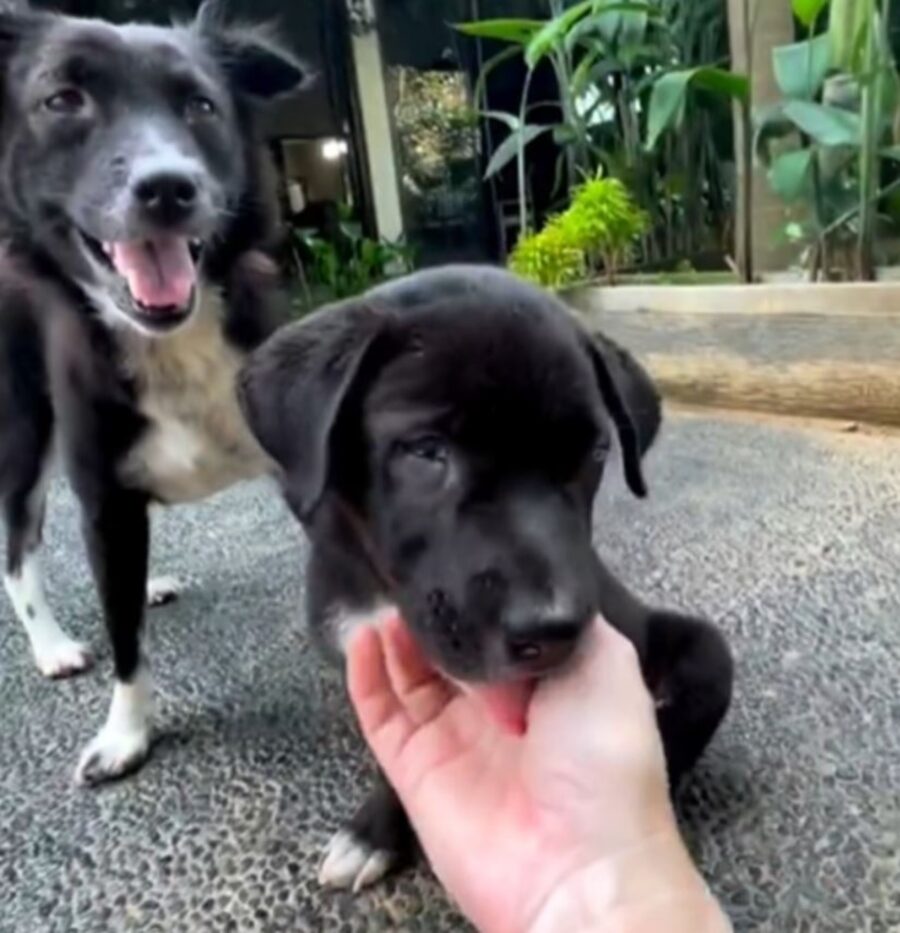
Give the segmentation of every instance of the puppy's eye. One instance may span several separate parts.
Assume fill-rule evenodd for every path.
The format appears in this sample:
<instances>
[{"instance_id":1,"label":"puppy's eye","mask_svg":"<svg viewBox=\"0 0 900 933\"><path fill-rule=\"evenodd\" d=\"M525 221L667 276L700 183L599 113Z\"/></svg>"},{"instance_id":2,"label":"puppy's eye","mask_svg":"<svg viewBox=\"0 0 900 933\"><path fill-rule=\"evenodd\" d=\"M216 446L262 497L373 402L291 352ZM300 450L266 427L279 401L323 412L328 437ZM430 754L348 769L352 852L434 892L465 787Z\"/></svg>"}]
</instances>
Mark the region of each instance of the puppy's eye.
<instances>
[{"instance_id":1,"label":"puppy's eye","mask_svg":"<svg viewBox=\"0 0 900 933\"><path fill-rule=\"evenodd\" d=\"M198 94L190 96L185 104L185 117L189 120L201 120L217 115L217 108L214 102L208 97Z\"/></svg>"},{"instance_id":2,"label":"puppy's eye","mask_svg":"<svg viewBox=\"0 0 900 933\"><path fill-rule=\"evenodd\" d=\"M407 456L439 464L446 464L448 457L447 447L441 439L434 437L425 437L401 444L401 451Z\"/></svg>"},{"instance_id":3,"label":"puppy's eye","mask_svg":"<svg viewBox=\"0 0 900 933\"><path fill-rule=\"evenodd\" d=\"M418 439L398 443L394 448L391 464L391 470L394 477L406 490L423 494L434 494L443 489L449 475L449 448L439 437L423 437Z\"/></svg>"},{"instance_id":4,"label":"puppy's eye","mask_svg":"<svg viewBox=\"0 0 900 933\"><path fill-rule=\"evenodd\" d=\"M608 439L604 439L596 442L592 448L590 458L595 464L604 464L608 457L610 452L610 443Z\"/></svg>"},{"instance_id":5,"label":"puppy's eye","mask_svg":"<svg viewBox=\"0 0 900 933\"><path fill-rule=\"evenodd\" d=\"M77 88L72 87L60 90L45 99L43 103L45 109L58 114L75 114L83 111L87 104L87 96Z\"/></svg>"}]
</instances>

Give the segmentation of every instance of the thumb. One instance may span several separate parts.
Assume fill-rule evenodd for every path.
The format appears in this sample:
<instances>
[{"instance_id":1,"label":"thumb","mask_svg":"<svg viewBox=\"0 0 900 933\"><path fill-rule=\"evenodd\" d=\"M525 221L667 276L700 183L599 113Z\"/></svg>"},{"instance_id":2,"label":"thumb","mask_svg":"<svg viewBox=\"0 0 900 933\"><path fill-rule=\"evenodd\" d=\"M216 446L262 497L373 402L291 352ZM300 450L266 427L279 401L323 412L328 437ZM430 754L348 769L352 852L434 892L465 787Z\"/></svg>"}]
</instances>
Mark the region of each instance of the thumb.
<instances>
[{"instance_id":1,"label":"thumb","mask_svg":"<svg viewBox=\"0 0 900 933\"><path fill-rule=\"evenodd\" d=\"M650 717L654 716L652 699L644 683L636 650L631 642L601 617L597 617L583 639L579 651L570 667L559 674L540 683L535 698L535 706L549 706L575 710L590 709L594 722L598 716L605 720L626 721L634 717Z\"/></svg>"}]
</instances>

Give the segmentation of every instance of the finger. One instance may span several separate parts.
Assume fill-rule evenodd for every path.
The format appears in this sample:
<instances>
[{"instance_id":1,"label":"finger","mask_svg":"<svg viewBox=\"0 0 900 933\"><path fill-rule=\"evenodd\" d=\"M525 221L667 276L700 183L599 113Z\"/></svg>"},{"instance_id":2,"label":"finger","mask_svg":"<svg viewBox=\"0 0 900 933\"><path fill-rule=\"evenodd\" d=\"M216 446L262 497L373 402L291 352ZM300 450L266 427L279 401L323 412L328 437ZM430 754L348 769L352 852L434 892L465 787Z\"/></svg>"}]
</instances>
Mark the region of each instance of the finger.
<instances>
[{"instance_id":1,"label":"finger","mask_svg":"<svg viewBox=\"0 0 900 933\"><path fill-rule=\"evenodd\" d=\"M351 699L366 741L390 781L396 785L402 780L404 769L404 753L418 728L395 691L388 672L384 637L379 629L367 627L354 635L348 647L348 685Z\"/></svg>"},{"instance_id":2,"label":"finger","mask_svg":"<svg viewBox=\"0 0 900 933\"><path fill-rule=\"evenodd\" d=\"M601 616L597 616L593 622L585 647L585 665L598 672L602 671L608 676L627 683L634 684L641 674L638 656L633 643L616 629Z\"/></svg>"},{"instance_id":3,"label":"finger","mask_svg":"<svg viewBox=\"0 0 900 933\"><path fill-rule=\"evenodd\" d=\"M383 627L380 633L384 650L387 672L393 692L409 718L417 725L423 725L440 715L455 695L451 687L437 671L428 663L408 629L399 617L393 617Z\"/></svg>"},{"instance_id":4,"label":"finger","mask_svg":"<svg viewBox=\"0 0 900 933\"><path fill-rule=\"evenodd\" d=\"M592 626L583 657L585 672L584 676L590 688L607 694L613 693L624 701L644 704L649 698L636 649L632 642L601 617L597 616Z\"/></svg>"},{"instance_id":5,"label":"finger","mask_svg":"<svg viewBox=\"0 0 900 933\"><path fill-rule=\"evenodd\" d=\"M579 697L579 705L588 705L597 715L613 719L617 717L644 714L653 705L644 683L636 651L632 643L602 618L598 616L585 636L575 663L558 677L549 678L540 685L540 692L557 696Z\"/></svg>"},{"instance_id":6,"label":"finger","mask_svg":"<svg viewBox=\"0 0 900 933\"><path fill-rule=\"evenodd\" d=\"M376 628L364 626L352 636L347 649L347 673L349 694L364 733L368 737L378 731L391 717L402 713L403 709L393 690L388 672L382 643Z\"/></svg>"}]
</instances>

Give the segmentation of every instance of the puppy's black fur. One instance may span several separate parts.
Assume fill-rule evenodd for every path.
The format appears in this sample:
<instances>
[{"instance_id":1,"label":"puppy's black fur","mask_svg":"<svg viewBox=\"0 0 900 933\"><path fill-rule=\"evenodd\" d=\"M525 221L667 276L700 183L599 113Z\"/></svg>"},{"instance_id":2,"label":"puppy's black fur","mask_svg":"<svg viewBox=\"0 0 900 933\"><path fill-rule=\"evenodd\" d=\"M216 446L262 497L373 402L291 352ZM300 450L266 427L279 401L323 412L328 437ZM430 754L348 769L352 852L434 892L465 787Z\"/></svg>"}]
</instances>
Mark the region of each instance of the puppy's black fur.
<instances>
[{"instance_id":1,"label":"puppy's black fur","mask_svg":"<svg viewBox=\"0 0 900 933\"><path fill-rule=\"evenodd\" d=\"M674 782L697 760L728 708L732 682L731 654L721 635L707 621L645 606L606 568L592 547L592 504L616 437L626 479L635 494L645 494L641 458L659 431L660 402L651 380L631 356L606 338L591 339L558 301L502 272L487 268L447 267L384 286L281 331L253 355L241 378L241 395L249 423L267 452L281 465L287 500L310 534L312 549L307 583L309 623L332 655L338 657L353 623L383 607L397 607L436 667L461 681L500 683L547 674L565 662L598 610L633 642L654 696L671 777ZM323 867L323 882L357 888L380 877L409 845L409 830L394 796L383 782L345 831L336 837Z\"/></svg>"},{"instance_id":2,"label":"puppy's black fur","mask_svg":"<svg viewBox=\"0 0 900 933\"><path fill-rule=\"evenodd\" d=\"M83 756L77 777L92 782L120 775L143 759L149 744L149 695L140 670L139 637L147 572L149 504L192 500L270 468L267 459L246 430L234 395L234 376L246 352L260 343L285 316L276 271L263 254L274 234L275 199L255 120L257 103L297 87L303 75L297 63L262 33L225 26L214 2L205 3L193 24L169 28L135 24L121 26L23 9L0 12L0 489L8 535L6 583L43 673L60 677L85 668L89 655L61 631L46 604L35 558L43 520L45 483L53 446L59 450L82 508L84 533L113 649L117 688L108 723Z\"/></svg>"}]
</instances>

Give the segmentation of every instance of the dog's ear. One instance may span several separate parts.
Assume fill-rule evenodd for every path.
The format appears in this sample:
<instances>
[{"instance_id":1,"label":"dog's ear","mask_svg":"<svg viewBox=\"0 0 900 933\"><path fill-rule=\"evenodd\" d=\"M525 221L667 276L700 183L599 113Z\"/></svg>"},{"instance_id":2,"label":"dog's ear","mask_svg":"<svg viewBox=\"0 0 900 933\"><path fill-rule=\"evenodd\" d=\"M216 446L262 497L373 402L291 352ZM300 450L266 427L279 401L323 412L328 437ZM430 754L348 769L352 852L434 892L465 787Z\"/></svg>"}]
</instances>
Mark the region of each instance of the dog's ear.
<instances>
[{"instance_id":1,"label":"dog's ear","mask_svg":"<svg viewBox=\"0 0 900 933\"><path fill-rule=\"evenodd\" d=\"M32 10L27 0L0 0L0 75L5 74L6 67L24 39L36 29L47 18L47 14L43 14Z\"/></svg>"},{"instance_id":2,"label":"dog's ear","mask_svg":"<svg viewBox=\"0 0 900 933\"><path fill-rule=\"evenodd\" d=\"M604 359L616 384L637 431L641 456L647 452L657 437L662 419L662 406L660 393L652 379L645 369L631 354L605 335L594 332L593 337L594 348Z\"/></svg>"},{"instance_id":3,"label":"dog's ear","mask_svg":"<svg viewBox=\"0 0 900 933\"><path fill-rule=\"evenodd\" d=\"M31 14L30 4L25 0L0 0L0 56L4 56L13 49L25 30L27 21L34 18Z\"/></svg>"},{"instance_id":4,"label":"dog's ear","mask_svg":"<svg viewBox=\"0 0 900 933\"><path fill-rule=\"evenodd\" d=\"M197 13L193 27L212 48L236 89L242 93L261 99L271 99L294 91L303 84L306 76L302 64L278 42L271 29L265 26L253 26L229 23L223 0L204 0Z\"/></svg>"},{"instance_id":5,"label":"dog's ear","mask_svg":"<svg viewBox=\"0 0 900 933\"><path fill-rule=\"evenodd\" d=\"M383 316L357 300L324 308L306 320L284 327L252 354L238 380L238 398L251 430L264 450L281 467L286 495L291 506L302 520L308 519L319 502L327 484L331 435L345 400L360 372L364 360L383 326Z\"/></svg>"},{"instance_id":6,"label":"dog's ear","mask_svg":"<svg viewBox=\"0 0 900 933\"><path fill-rule=\"evenodd\" d=\"M620 443L626 480L631 491L638 497L646 497L647 489L640 460L652 444L658 432L661 419L660 396L650 377L631 355L603 335L596 334L586 340L601 396L616 427Z\"/></svg>"}]
</instances>

